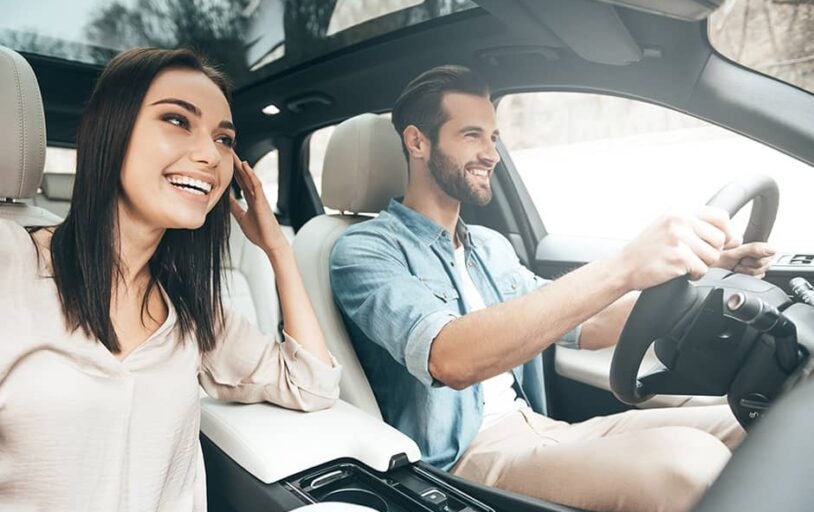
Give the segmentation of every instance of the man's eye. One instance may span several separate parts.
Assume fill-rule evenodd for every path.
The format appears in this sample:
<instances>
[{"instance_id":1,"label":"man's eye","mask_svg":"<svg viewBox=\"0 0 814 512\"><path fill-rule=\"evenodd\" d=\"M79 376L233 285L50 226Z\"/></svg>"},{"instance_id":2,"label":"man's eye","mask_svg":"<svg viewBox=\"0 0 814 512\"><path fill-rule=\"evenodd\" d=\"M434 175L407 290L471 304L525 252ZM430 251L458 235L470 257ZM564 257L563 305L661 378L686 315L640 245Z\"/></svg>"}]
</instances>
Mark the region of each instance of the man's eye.
<instances>
[{"instance_id":1,"label":"man's eye","mask_svg":"<svg viewBox=\"0 0 814 512\"><path fill-rule=\"evenodd\" d=\"M181 115L177 114L167 114L162 116L162 120L171 124L185 129L189 129L189 122L187 118Z\"/></svg>"}]
</instances>

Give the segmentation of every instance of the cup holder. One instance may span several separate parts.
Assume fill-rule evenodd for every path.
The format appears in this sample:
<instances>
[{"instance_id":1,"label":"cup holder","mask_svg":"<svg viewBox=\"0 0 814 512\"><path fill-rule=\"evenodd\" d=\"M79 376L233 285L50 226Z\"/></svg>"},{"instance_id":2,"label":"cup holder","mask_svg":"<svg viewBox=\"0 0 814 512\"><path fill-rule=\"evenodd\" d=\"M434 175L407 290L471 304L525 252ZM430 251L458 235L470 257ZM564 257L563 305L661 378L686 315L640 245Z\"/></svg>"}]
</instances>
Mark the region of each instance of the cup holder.
<instances>
[{"instance_id":1,"label":"cup holder","mask_svg":"<svg viewBox=\"0 0 814 512\"><path fill-rule=\"evenodd\" d=\"M339 502L364 506L371 508L379 512L388 512L388 505L384 500L372 492L364 489L354 488L343 488L331 492L322 497L321 502Z\"/></svg>"}]
</instances>

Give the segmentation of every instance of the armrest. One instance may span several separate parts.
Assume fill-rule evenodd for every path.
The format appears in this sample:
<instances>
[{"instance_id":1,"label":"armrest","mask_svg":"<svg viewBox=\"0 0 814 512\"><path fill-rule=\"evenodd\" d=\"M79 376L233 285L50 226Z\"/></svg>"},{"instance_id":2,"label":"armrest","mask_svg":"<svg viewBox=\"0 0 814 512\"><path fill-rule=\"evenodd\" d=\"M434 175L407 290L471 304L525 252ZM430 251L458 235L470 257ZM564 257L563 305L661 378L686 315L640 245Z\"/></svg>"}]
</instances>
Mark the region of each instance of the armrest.
<instances>
[{"instance_id":1,"label":"armrest","mask_svg":"<svg viewBox=\"0 0 814 512\"><path fill-rule=\"evenodd\" d=\"M614 347L609 347L597 350L578 350L557 346L555 354L555 368L557 373L562 376L600 389L610 391L609 374ZM657 395L642 403L637 405L638 408L649 408L689 406L700 406L726 404L726 397L674 395ZM645 355L641 367L646 368L654 366L658 361L652 346Z\"/></svg>"},{"instance_id":2,"label":"armrest","mask_svg":"<svg viewBox=\"0 0 814 512\"><path fill-rule=\"evenodd\" d=\"M390 469L391 459L404 454L411 463L420 460L420 452L416 444L409 438L383 422L340 400L330 409L308 413L284 409L267 403L250 405L222 402L206 397L201 399L201 431L226 454L247 471L264 483L271 483L304 470L341 458L355 459L378 471L384 472Z\"/></svg>"}]
</instances>

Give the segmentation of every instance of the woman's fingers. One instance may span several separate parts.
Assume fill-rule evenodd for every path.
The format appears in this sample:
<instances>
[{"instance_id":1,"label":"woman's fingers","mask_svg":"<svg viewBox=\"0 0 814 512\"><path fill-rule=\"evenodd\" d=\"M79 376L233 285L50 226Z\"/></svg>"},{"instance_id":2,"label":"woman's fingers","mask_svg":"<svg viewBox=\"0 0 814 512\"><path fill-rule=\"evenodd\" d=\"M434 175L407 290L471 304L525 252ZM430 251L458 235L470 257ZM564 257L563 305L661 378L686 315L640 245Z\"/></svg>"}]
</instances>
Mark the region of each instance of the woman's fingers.
<instances>
[{"instance_id":1,"label":"woman's fingers","mask_svg":"<svg viewBox=\"0 0 814 512\"><path fill-rule=\"evenodd\" d=\"M263 193L262 184L256 174L248 163L245 160L242 164L242 169L244 182L250 191L252 201L263 198Z\"/></svg>"},{"instance_id":2,"label":"woman's fingers","mask_svg":"<svg viewBox=\"0 0 814 512\"><path fill-rule=\"evenodd\" d=\"M240 188L249 203L253 202L253 192L250 181L247 178L243 163L233 151L233 162L234 176L237 181Z\"/></svg>"},{"instance_id":3,"label":"woman's fingers","mask_svg":"<svg viewBox=\"0 0 814 512\"><path fill-rule=\"evenodd\" d=\"M240 223L242 219L246 212L239 203L237 199L230 193L229 196L229 202L230 210L232 214L236 219Z\"/></svg>"}]
</instances>

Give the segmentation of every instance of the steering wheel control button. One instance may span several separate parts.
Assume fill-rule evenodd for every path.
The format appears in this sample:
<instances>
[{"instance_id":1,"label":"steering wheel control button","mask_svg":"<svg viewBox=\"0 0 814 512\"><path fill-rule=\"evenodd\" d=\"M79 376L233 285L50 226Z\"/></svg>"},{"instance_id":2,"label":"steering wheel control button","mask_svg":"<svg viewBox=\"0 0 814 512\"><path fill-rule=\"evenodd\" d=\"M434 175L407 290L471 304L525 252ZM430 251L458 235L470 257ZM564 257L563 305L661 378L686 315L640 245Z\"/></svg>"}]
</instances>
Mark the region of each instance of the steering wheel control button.
<instances>
[{"instance_id":1,"label":"steering wheel control button","mask_svg":"<svg viewBox=\"0 0 814 512\"><path fill-rule=\"evenodd\" d=\"M740 399L739 405L745 412L747 417L751 420L759 419L769 407L769 399L765 396L759 393L752 393Z\"/></svg>"},{"instance_id":2,"label":"steering wheel control button","mask_svg":"<svg viewBox=\"0 0 814 512\"><path fill-rule=\"evenodd\" d=\"M814 288L809 281L802 277L795 277L790 280L789 284L794 295L799 301L809 305L814 305Z\"/></svg>"}]
</instances>

